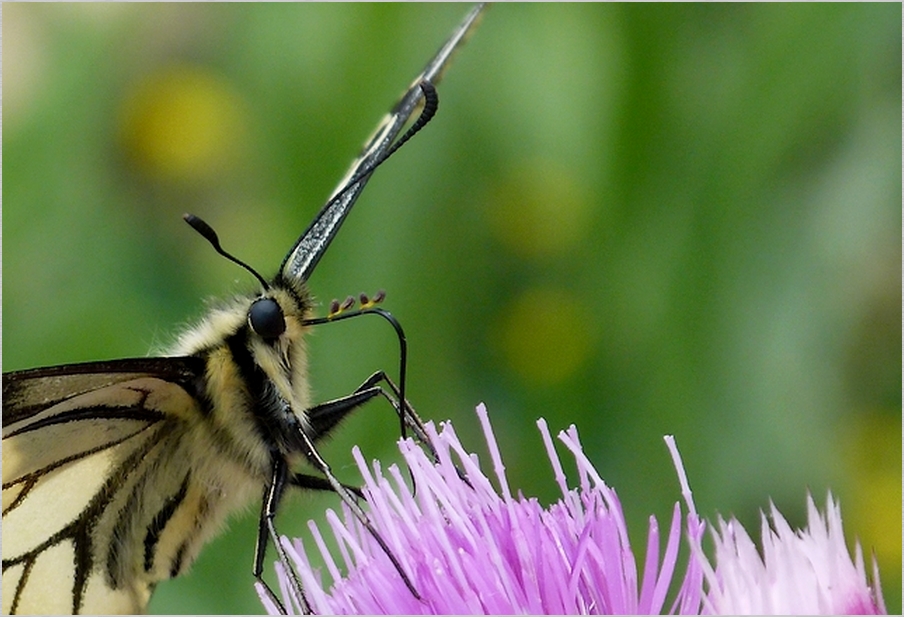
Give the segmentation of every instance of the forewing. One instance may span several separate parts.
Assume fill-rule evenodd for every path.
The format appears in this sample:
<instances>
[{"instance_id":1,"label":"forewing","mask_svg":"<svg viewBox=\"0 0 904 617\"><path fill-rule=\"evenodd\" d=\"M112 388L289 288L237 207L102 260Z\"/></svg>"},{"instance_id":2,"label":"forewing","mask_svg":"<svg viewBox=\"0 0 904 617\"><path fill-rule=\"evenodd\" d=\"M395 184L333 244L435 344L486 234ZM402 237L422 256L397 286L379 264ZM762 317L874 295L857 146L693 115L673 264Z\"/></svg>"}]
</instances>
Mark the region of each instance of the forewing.
<instances>
[{"instance_id":1,"label":"forewing","mask_svg":"<svg viewBox=\"0 0 904 617\"><path fill-rule=\"evenodd\" d=\"M162 358L53 367L4 375L2 474L3 481L2 576L4 613L142 613L150 596L153 562L137 560L129 549L137 532L149 535L131 520L136 500L148 492L147 481L153 481L153 497L165 503L168 495L177 495L188 472L186 459L160 461L163 454L177 447L186 414L198 406L189 391L203 366L189 358ZM159 462L166 462L166 474L159 473Z\"/></svg>"}]
</instances>

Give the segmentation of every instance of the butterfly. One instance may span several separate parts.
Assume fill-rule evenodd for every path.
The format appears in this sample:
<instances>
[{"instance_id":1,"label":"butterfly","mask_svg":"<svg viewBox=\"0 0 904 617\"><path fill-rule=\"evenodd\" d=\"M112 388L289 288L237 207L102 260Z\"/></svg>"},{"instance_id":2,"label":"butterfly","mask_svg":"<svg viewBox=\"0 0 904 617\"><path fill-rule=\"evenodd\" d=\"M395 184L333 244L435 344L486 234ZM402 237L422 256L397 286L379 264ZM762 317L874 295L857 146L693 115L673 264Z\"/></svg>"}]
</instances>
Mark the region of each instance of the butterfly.
<instances>
[{"instance_id":1,"label":"butterfly","mask_svg":"<svg viewBox=\"0 0 904 617\"><path fill-rule=\"evenodd\" d=\"M315 445L352 411L379 395L389 400L399 415L402 426L424 440L421 422L405 399L405 337L398 322L378 305L381 296L333 305L326 317L313 317L313 303L306 283L375 169L431 119L438 105L435 87L454 52L474 28L484 7L475 6L381 122L330 198L286 256L272 281L222 249L215 231L198 217L186 215L185 220L221 254L255 275L261 288L223 303L182 336L169 356L83 363L5 373L3 377L2 493L2 584L4 613L143 613L157 582L183 574L232 512L259 498L262 502L253 573L261 583L265 548L272 541L280 560L287 563L272 521L286 489L295 487L336 492L359 520L371 530L357 490L339 482ZM303 338L312 327L366 314L377 314L393 324L401 346L398 386L379 370L348 396L314 405L308 392ZM293 591L296 606L309 609L297 579ZM414 595L416 591L396 561L397 569ZM294 471L305 463L315 474Z\"/></svg>"}]
</instances>

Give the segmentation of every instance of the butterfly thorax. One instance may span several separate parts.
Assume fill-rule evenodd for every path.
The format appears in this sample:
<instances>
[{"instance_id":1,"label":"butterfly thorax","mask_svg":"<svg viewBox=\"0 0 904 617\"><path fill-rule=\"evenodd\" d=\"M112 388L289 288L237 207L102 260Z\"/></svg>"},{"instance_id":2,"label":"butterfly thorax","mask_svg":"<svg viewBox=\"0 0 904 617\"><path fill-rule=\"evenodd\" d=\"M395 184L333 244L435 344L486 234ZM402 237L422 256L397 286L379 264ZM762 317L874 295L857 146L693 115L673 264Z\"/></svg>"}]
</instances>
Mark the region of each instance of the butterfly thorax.
<instances>
[{"instance_id":1,"label":"butterfly thorax","mask_svg":"<svg viewBox=\"0 0 904 617\"><path fill-rule=\"evenodd\" d=\"M275 455L294 460L299 453L293 436L298 429L310 430L305 414L310 402L304 336L306 329L304 320L310 312L310 300L305 289L297 290L275 283L262 294L235 297L229 304L211 311L203 321L180 338L174 353L202 358L207 364L199 398L202 409L199 418L215 452L235 461L241 461L252 475L267 478ZM284 321L284 330L278 336L267 338L256 332L249 317L253 303L272 300Z\"/></svg>"}]
</instances>

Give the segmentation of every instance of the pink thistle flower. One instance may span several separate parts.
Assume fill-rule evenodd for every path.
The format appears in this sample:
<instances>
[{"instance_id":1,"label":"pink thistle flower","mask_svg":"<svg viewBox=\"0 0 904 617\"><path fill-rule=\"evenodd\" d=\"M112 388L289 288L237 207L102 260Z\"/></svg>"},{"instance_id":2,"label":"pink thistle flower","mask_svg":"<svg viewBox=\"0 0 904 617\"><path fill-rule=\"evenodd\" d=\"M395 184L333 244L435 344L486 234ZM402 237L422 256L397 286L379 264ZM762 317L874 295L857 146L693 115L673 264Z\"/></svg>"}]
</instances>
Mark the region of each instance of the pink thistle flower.
<instances>
[{"instance_id":1,"label":"pink thistle flower","mask_svg":"<svg viewBox=\"0 0 904 617\"><path fill-rule=\"evenodd\" d=\"M480 469L475 455L466 452L448 423L438 432L428 423L428 433L440 459L435 463L411 440L402 441L400 447L417 489L413 493L406 483L406 474L393 465L384 474L376 462L371 472L358 450L353 451L362 475L371 520L423 598L415 598L379 546L347 511L342 521L332 510L326 514L348 574L343 577L316 524L309 524L333 582L328 594L318 574L310 567L302 540L284 541L313 612L331 614L586 614L659 613L663 610L677 564L681 533L681 509L676 502L661 565L659 561L659 528L655 517L650 517L645 566L638 586L638 572L619 500L584 455L574 426L558 435L577 462L581 488L569 489L545 421L537 422L563 498L546 509L535 499L512 495L484 405L477 410L484 429L499 491ZM681 613L698 614L702 601L702 567L696 559L689 557L683 581L670 608ZM700 541L705 530L690 505L686 533ZM280 576L284 599L291 599L286 578ZM269 611L276 608L261 594Z\"/></svg>"},{"instance_id":2,"label":"pink thistle flower","mask_svg":"<svg viewBox=\"0 0 904 617\"><path fill-rule=\"evenodd\" d=\"M762 515L761 537L762 548L761 552L734 517L727 522L719 518L718 531L714 530L716 569L703 562L709 589L705 603L705 610L717 614L884 614L886 610L881 592L877 565L873 559L873 589L868 583L860 544L855 544L855 561L851 560L844 541L840 508L830 493L825 516L817 510L811 496L807 496L808 526L804 531L794 531L774 505L770 504L771 527L766 515ZM697 539L691 539L693 550L702 556Z\"/></svg>"},{"instance_id":3,"label":"pink thistle flower","mask_svg":"<svg viewBox=\"0 0 904 617\"><path fill-rule=\"evenodd\" d=\"M666 437L686 506L685 536L690 548L682 582L674 591L682 524L681 508L676 502L661 563L657 519L650 516L643 572L640 581L620 502L583 453L574 425L557 436L578 463L579 488L570 489L545 421L537 421L562 498L545 509L535 499L511 495L500 453L483 404L476 409L488 444L498 491L480 468L476 456L466 452L448 423L438 432L430 422L426 430L437 452L437 463L409 438L399 444L417 491L408 488L407 475L393 465L384 473L376 461L371 470L356 447L353 453L363 477L370 520L401 565L421 597L415 598L383 550L346 508L342 519L330 509L326 516L343 562L340 568L315 522L308 525L332 581L328 590L310 563L301 539L281 541L293 564L276 563L284 604L290 609L301 610L285 572L290 566L297 573L312 611L323 614L656 614L666 609L679 614L778 614L885 613L874 559L873 566L874 589L868 585L859 544L852 563L844 543L839 507L830 496L825 517L808 497L809 529L795 532L772 505L770 527L764 515L761 552L736 520L720 521L715 531L715 568L701 550L705 524L699 519L674 438ZM279 612L261 588L257 590L269 613ZM666 604L671 589L674 600Z\"/></svg>"}]
</instances>

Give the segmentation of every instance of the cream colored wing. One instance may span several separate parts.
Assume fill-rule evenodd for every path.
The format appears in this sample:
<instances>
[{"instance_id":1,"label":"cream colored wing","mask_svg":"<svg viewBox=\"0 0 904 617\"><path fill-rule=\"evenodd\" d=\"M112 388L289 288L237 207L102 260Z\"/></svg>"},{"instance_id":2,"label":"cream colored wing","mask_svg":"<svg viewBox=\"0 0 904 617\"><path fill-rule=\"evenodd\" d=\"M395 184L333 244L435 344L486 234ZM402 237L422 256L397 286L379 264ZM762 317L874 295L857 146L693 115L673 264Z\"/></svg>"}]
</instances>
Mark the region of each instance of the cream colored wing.
<instances>
[{"instance_id":1,"label":"cream colored wing","mask_svg":"<svg viewBox=\"0 0 904 617\"><path fill-rule=\"evenodd\" d=\"M198 403L185 387L200 365L164 358L51 368L4 375L2 470L3 485L2 560L3 613L45 614L78 613L143 613L155 582L178 574L195 555L191 541L204 495L193 495L187 429L199 412ZM153 376L144 370L152 362L166 377Z\"/></svg>"}]
</instances>

